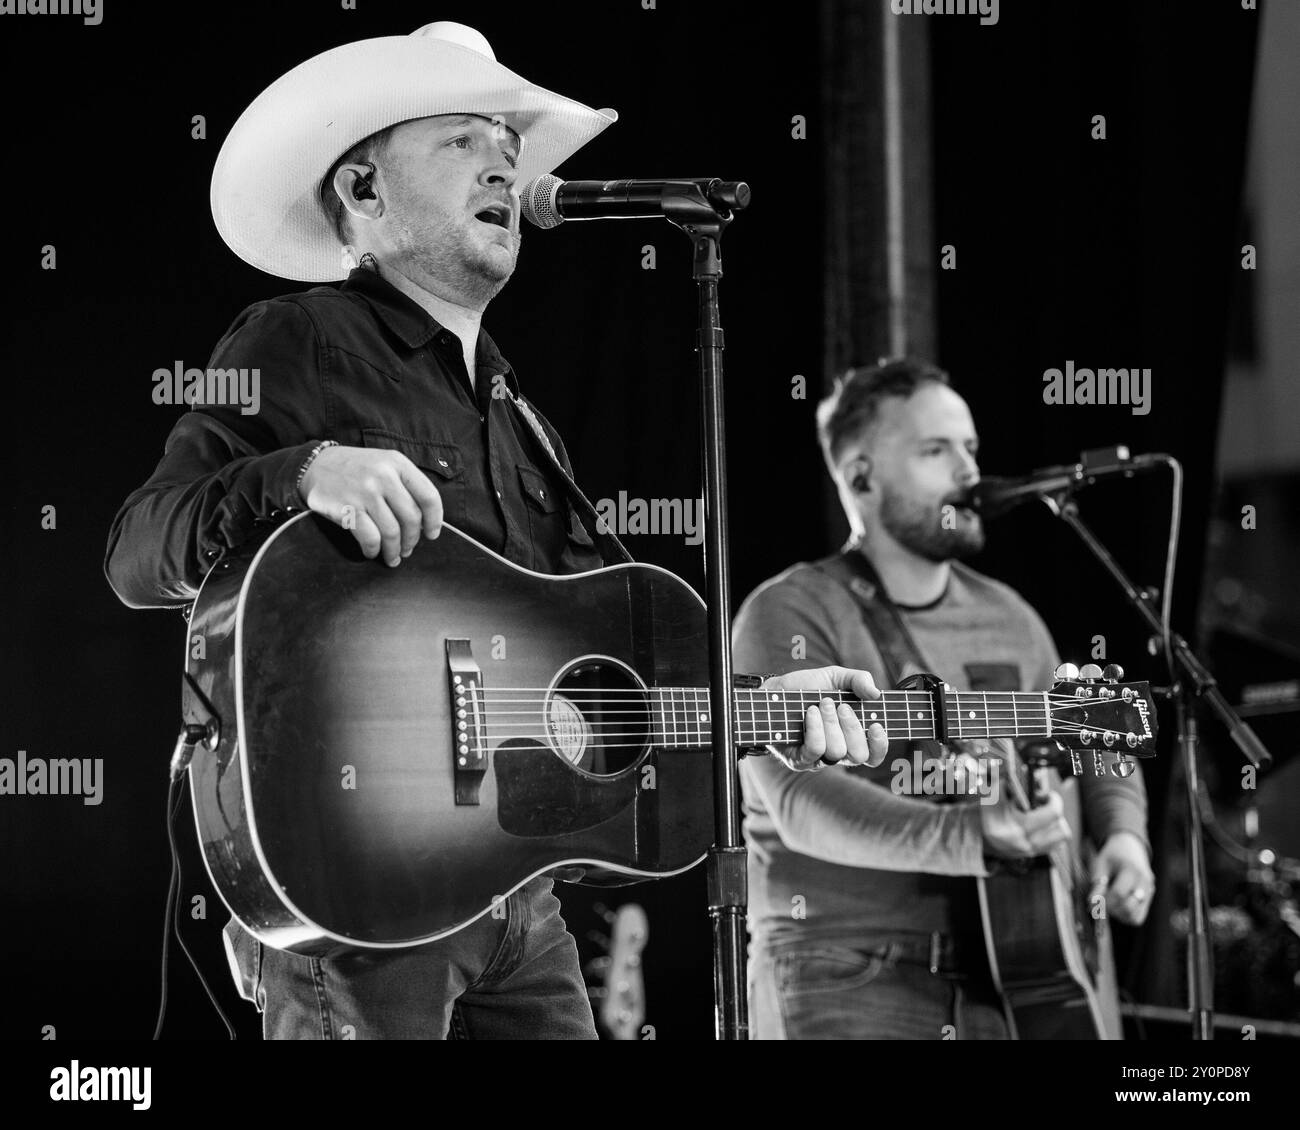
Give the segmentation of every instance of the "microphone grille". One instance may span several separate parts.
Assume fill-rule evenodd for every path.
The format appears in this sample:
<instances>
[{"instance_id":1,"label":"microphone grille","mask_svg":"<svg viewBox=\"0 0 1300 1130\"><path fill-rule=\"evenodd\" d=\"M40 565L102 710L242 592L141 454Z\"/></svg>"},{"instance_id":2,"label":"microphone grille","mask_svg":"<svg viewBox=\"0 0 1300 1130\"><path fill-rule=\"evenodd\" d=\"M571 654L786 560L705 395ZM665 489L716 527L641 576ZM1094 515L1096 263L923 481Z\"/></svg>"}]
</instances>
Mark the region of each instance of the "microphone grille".
<instances>
[{"instance_id":1,"label":"microphone grille","mask_svg":"<svg viewBox=\"0 0 1300 1130\"><path fill-rule=\"evenodd\" d=\"M544 229L554 228L564 221L557 208L556 199L559 187L564 183L561 179L551 174L542 174L526 184L520 193L521 215L532 224Z\"/></svg>"}]
</instances>

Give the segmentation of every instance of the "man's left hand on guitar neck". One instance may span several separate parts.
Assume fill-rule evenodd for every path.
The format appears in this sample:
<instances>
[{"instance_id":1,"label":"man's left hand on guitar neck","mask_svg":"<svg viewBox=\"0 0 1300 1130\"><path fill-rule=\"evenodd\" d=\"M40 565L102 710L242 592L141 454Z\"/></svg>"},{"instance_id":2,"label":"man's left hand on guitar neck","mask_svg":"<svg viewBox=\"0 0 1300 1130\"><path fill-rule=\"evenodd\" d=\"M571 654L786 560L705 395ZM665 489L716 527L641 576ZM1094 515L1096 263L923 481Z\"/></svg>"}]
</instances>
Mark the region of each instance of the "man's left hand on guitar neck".
<instances>
[{"instance_id":1,"label":"man's left hand on guitar neck","mask_svg":"<svg viewBox=\"0 0 1300 1130\"><path fill-rule=\"evenodd\" d=\"M1155 883L1146 847L1138 837L1130 832L1116 832L1107 838L1093 859L1090 870L1091 886L1089 904L1097 894L1105 894L1106 912L1122 923L1138 927L1145 921L1153 899Z\"/></svg>"},{"instance_id":2,"label":"man's left hand on guitar neck","mask_svg":"<svg viewBox=\"0 0 1300 1130\"><path fill-rule=\"evenodd\" d=\"M843 761L849 764L877 766L884 760L888 749L888 739L884 728L877 722L864 729L856 713L846 704L837 705L827 696L817 707L810 706L804 714L805 731L803 744L770 745L766 747L787 767L796 771L807 771ZM837 666L792 672L768 679L762 689L780 691L850 691L862 700L874 700L882 697L870 673Z\"/></svg>"}]
</instances>

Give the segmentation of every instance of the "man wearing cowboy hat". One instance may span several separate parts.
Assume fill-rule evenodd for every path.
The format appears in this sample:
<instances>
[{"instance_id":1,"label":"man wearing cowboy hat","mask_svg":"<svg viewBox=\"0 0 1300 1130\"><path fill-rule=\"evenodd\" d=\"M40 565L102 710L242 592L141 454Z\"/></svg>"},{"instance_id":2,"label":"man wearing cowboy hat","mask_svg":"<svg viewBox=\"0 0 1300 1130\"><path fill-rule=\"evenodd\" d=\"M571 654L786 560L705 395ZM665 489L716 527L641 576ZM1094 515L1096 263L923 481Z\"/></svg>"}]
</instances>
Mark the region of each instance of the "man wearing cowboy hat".
<instances>
[{"instance_id":1,"label":"man wearing cowboy hat","mask_svg":"<svg viewBox=\"0 0 1300 1130\"><path fill-rule=\"evenodd\" d=\"M520 241L517 183L549 171L616 120L614 111L597 111L533 85L498 64L484 36L461 24L430 23L413 34L354 42L307 60L264 91L235 124L218 157L210 189L213 216L224 240L245 261L280 278L343 283L256 303L241 315L216 348L209 367L261 369L261 407L254 415L221 405L198 405L176 423L155 474L126 500L111 530L105 572L122 601L136 608L188 604L219 554L293 513L308 508L350 529L366 555L397 567L422 538L436 538L444 519L518 565L553 574L600 568L602 553L571 501L571 468L559 435L521 398L514 372L480 324L482 312L513 272ZM261 1011L267 1038L595 1037L574 941L563 925L550 879L535 879L507 897L504 918L486 916L438 943L400 951L315 958L265 948L232 920L224 932L236 982ZM885 738L827 699L809 714L805 744L776 751L792 768L883 758ZM852 689L863 698L878 696L869 674L836 668L773 683L793 689Z\"/></svg>"}]
</instances>

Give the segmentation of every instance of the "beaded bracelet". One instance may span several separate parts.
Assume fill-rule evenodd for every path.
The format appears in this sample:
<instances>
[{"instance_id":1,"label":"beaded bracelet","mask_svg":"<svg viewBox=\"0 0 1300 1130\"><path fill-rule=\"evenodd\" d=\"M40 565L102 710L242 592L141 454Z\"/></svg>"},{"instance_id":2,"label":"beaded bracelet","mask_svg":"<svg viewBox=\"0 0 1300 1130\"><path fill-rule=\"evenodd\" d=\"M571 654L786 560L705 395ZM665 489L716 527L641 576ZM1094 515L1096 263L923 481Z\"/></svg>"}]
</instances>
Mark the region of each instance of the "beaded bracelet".
<instances>
[{"instance_id":1,"label":"beaded bracelet","mask_svg":"<svg viewBox=\"0 0 1300 1130\"><path fill-rule=\"evenodd\" d=\"M309 454L299 471L295 484L295 491L305 504L306 500L301 494L301 485L308 470L321 451L331 446L339 446L336 440L326 440L317 444Z\"/></svg>"}]
</instances>

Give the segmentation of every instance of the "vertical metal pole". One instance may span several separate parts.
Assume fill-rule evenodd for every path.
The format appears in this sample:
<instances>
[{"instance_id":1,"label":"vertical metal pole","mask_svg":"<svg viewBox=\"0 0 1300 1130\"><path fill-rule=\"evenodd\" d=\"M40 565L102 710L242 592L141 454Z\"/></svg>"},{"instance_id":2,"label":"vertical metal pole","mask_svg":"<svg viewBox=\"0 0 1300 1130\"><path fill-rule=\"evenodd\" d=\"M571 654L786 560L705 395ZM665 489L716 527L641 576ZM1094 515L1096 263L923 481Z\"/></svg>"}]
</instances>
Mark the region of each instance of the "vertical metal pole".
<instances>
[{"instance_id":1,"label":"vertical metal pole","mask_svg":"<svg viewBox=\"0 0 1300 1130\"><path fill-rule=\"evenodd\" d=\"M935 310L939 257L933 230L929 22L896 15L888 3L856 0L820 0L822 65L820 100L825 123L823 252L824 256L822 362L823 391L849 366L870 365L881 357L906 355L937 359ZM828 534L838 543L845 520L832 481L823 479L822 503Z\"/></svg>"},{"instance_id":2,"label":"vertical metal pole","mask_svg":"<svg viewBox=\"0 0 1300 1130\"><path fill-rule=\"evenodd\" d=\"M738 762L731 704L733 682L730 641L730 603L723 372L723 335L717 298L721 266L718 241L722 230L703 225L691 233L695 249L695 273L699 286L700 361L706 509L706 593L710 655L710 704L716 838L707 862L708 897L714 944L715 1034L719 1040L747 1040L748 1022L745 978L745 912L747 901L746 855L741 832Z\"/></svg>"},{"instance_id":3,"label":"vertical metal pole","mask_svg":"<svg viewBox=\"0 0 1300 1130\"><path fill-rule=\"evenodd\" d=\"M1207 906L1207 890L1199 802L1199 770L1197 762L1197 721L1187 705L1184 690L1180 685L1175 692L1175 703L1188 806L1187 820L1189 917L1187 946L1188 1000L1192 1016L1192 1040L1213 1040L1213 960Z\"/></svg>"},{"instance_id":4,"label":"vertical metal pole","mask_svg":"<svg viewBox=\"0 0 1300 1130\"><path fill-rule=\"evenodd\" d=\"M884 179L885 184L886 329L890 356L902 356L909 351L906 249L908 234L905 222L903 101L901 78L901 52L898 20L886 4L879 5L883 22L882 51Z\"/></svg>"}]
</instances>

